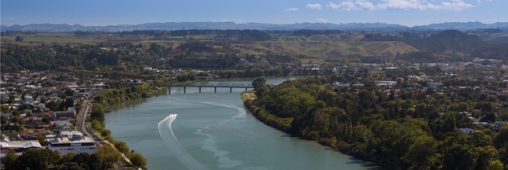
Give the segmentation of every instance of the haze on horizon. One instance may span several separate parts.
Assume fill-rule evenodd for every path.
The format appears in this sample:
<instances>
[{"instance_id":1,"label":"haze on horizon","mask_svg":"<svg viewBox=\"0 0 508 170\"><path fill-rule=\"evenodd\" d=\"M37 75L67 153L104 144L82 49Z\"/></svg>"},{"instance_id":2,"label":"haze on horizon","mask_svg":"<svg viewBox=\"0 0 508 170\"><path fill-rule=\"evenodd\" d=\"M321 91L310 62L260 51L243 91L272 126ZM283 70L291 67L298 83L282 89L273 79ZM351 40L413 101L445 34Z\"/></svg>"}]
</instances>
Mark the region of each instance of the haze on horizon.
<instances>
[{"instance_id":1,"label":"haze on horizon","mask_svg":"<svg viewBox=\"0 0 508 170\"><path fill-rule=\"evenodd\" d=\"M338 23L379 22L411 26L445 22L464 22L477 21L485 23L504 22L508 21L508 1L502 0L300 0L296 1L288 0L273 1L269 0L241 0L237 1L219 0L190 0L186 1L158 0L143 1L139 0L95 0L79 1L57 0L40 1L36 0L1 0L1 25L45 23L55 23L78 24L90 26L96 26L126 24L138 24L154 22L214 21L231 21L239 23L247 23L251 22L262 23L287 24L307 22L320 23Z\"/></svg>"}]
</instances>

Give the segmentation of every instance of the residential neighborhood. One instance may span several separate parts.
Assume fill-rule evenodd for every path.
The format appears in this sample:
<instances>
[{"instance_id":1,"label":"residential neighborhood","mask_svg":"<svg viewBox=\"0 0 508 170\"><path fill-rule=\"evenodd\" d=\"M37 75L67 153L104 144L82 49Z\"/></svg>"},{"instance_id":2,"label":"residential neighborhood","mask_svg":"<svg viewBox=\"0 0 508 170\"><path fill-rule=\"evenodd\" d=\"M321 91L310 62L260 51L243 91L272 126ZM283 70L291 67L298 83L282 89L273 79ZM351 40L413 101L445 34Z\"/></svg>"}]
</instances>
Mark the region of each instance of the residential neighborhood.
<instances>
[{"instance_id":1,"label":"residential neighborhood","mask_svg":"<svg viewBox=\"0 0 508 170\"><path fill-rule=\"evenodd\" d=\"M31 148L51 147L55 142L60 143L68 143L75 140L78 135L84 136L76 131L76 119L82 106L81 103L88 97L102 88L94 85L102 83L100 79L83 82L78 86L77 78L70 74L63 73L59 74L44 72L23 72L16 74L7 73L2 75L1 98L2 103L1 108L2 125L1 126L2 156L11 149L15 151L19 154L24 151ZM71 136L67 135L61 136L68 132L76 132ZM54 149L64 154L68 152L60 149ZM95 143L93 140L87 137L87 142ZM95 149L85 152L90 153L95 152ZM68 137L69 140L63 140L63 137ZM80 150L76 150L75 153L80 153Z\"/></svg>"}]
</instances>

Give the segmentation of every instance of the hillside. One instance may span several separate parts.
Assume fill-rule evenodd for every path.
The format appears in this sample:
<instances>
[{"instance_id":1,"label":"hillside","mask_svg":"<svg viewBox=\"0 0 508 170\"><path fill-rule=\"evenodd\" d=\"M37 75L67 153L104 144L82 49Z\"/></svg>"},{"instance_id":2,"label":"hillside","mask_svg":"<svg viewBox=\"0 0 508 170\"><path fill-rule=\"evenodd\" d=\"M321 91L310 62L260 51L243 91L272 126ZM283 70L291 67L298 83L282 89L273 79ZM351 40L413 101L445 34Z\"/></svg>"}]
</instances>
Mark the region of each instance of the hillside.
<instances>
[{"instance_id":1,"label":"hillside","mask_svg":"<svg viewBox=\"0 0 508 170\"><path fill-rule=\"evenodd\" d=\"M458 22L438 23L411 27L397 24L377 23L343 23L339 24L329 23L305 23L283 24L251 23L219 22L162 22L158 23L150 23L123 25L93 26L87 26L76 24L52 24L48 23L19 25L1 25L1 31L27 31L50 32L62 32L85 31L109 31L113 32L122 31L145 30L185 30L189 29L216 30L247 29L270 30L297 30L302 29L325 30L371 31L376 30L393 31L416 30L445 30L449 29L464 30L487 29L499 29L508 30L508 22L499 22L490 24L486 24L478 22Z\"/></svg>"},{"instance_id":2,"label":"hillside","mask_svg":"<svg viewBox=\"0 0 508 170\"><path fill-rule=\"evenodd\" d=\"M332 30L323 31L315 30L273 31L245 30L191 30L159 31L131 31L114 33L98 32L46 33L8 32L2 33L2 45L1 49L2 59L2 71L17 71L25 69L35 70L72 69L82 69L93 70L105 67L124 70L128 67L141 70L145 66L160 68L233 69L274 66L298 66L305 63L326 64L349 63L424 62L436 62L467 61L477 57L503 59L508 59L508 55L505 47L507 34L501 31L485 32L463 32L454 30L409 32L355 32Z\"/></svg>"}]
</instances>

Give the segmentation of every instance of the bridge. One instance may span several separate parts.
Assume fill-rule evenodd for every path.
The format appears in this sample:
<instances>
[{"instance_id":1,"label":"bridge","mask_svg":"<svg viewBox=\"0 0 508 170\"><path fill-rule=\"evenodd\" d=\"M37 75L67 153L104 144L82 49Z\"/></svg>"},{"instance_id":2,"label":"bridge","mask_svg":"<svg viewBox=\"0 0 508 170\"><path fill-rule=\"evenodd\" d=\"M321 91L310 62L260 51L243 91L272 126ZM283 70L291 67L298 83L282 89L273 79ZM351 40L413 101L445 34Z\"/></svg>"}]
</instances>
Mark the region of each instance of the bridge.
<instances>
[{"instance_id":1,"label":"bridge","mask_svg":"<svg viewBox=\"0 0 508 170\"><path fill-rule=\"evenodd\" d=\"M250 84L235 84L221 83L217 83L215 84L192 84L176 85L172 85L168 86L168 93L171 94L171 89L175 87L179 88L183 88L184 93L186 93L188 87L189 88L198 88L199 93L201 93L203 88L214 88L214 92L217 93L217 89L220 88L229 88L231 94L234 88L240 89L244 89L246 91L249 89L253 89L253 86Z\"/></svg>"}]
</instances>

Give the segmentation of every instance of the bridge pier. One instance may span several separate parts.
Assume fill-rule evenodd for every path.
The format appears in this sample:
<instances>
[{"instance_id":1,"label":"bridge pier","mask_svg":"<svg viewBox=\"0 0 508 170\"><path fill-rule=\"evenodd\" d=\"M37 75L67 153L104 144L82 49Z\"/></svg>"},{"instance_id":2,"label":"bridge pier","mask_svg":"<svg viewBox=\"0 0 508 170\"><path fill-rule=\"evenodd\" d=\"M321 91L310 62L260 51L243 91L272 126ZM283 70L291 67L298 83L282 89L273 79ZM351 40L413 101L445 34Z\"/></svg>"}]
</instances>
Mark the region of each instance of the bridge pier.
<instances>
[{"instance_id":1,"label":"bridge pier","mask_svg":"<svg viewBox=\"0 0 508 170\"><path fill-rule=\"evenodd\" d=\"M184 94L186 94L186 86L184 86Z\"/></svg>"},{"instance_id":2,"label":"bridge pier","mask_svg":"<svg viewBox=\"0 0 508 170\"><path fill-rule=\"evenodd\" d=\"M203 92L202 91L202 87L200 85L199 87L199 93Z\"/></svg>"},{"instance_id":3,"label":"bridge pier","mask_svg":"<svg viewBox=\"0 0 508 170\"><path fill-rule=\"evenodd\" d=\"M232 93L232 91L233 87L230 87L230 93Z\"/></svg>"},{"instance_id":4,"label":"bridge pier","mask_svg":"<svg viewBox=\"0 0 508 170\"><path fill-rule=\"evenodd\" d=\"M171 86L168 87L167 95L171 95Z\"/></svg>"},{"instance_id":5,"label":"bridge pier","mask_svg":"<svg viewBox=\"0 0 508 170\"><path fill-rule=\"evenodd\" d=\"M217 87L215 85L214 89L214 93L217 93Z\"/></svg>"}]
</instances>

